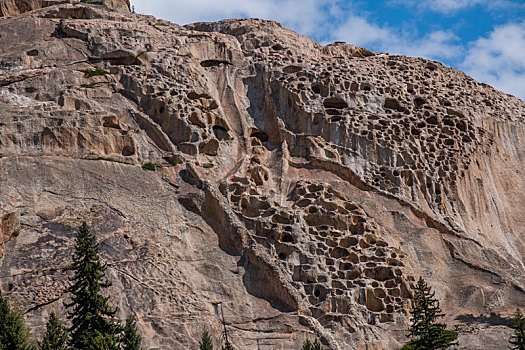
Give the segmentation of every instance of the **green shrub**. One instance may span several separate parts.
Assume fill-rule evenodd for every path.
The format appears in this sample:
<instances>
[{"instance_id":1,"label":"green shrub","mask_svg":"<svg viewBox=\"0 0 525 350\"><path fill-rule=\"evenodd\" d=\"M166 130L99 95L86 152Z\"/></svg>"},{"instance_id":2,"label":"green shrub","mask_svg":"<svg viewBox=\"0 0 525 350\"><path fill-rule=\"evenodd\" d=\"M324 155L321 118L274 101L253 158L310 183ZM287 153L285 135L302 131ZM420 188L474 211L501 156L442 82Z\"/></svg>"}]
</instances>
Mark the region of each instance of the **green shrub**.
<instances>
[{"instance_id":1,"label":"green shrub","mask_svg":"<svg viewBox=\"0 0 525 350\"><path fill-rule=\"evenodd\" d=\"M95 84L82 84L81 87L84 88L94 88L95 86Z\"/></svg>"},{"instance_id":2,"label":"green shrub","mask_svg":"<svg viewBox=\"0 0 525 350\"><path fill-rule=\"evenodd\" d=\"M204 163L202 166L207 169L213 168L214 165L211 163Z\"/></svg>"},{"instance_id":3,"label":"green shrub","mask_svg":"<svg viewBox=\"0 0 525 350\"><path fill-rule=\"evenodd\" d=\"M148 163L143 164L142 167L143 169L151 171L155 171L155 165L151 163L148 162Z\"/></svg>"},{"instance_id":4,"label":"green shrub","mask_svg":"<svg viewBox=\"0 0 525 350\"><path fill-rule=\"evenodd\" d=\"M322 350L322 348L320 343L316 338L313 343L308 340L307 340L303 343L302 350Z\"/></svg>"},{"instance_id":5,"label":"green shrub","mask_svg":"<svg viewBox=\"0 0 525 350\"><path fill-rule=\"evenodd\" d=\"M90 78L96 76L101 76L110 74L109 72L96 68L98 69L92 70L78 70L83 73L85 78Z\"/></svg>"}]
</instances>

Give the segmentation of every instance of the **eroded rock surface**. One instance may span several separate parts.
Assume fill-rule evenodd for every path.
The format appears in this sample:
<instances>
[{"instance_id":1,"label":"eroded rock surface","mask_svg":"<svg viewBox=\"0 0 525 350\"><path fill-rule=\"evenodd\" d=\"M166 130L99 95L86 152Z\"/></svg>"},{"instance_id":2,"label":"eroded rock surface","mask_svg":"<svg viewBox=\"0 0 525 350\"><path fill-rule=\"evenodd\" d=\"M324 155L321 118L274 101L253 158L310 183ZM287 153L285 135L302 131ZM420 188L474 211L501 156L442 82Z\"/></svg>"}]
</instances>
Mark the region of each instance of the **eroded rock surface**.
<instances>
[{"instance_id":1,"label":"eroded rock surface","mask_svg":"<svg viewBox=\"0 0 525 350\"><path fill-rule=\"evenodd\" d=\"M319 337L328 349L398 349L404 340L413 281L423 275L435 288L451 325L459 328L462 347L479 350L479 344L491 344L492 349L505 349L509 333L505 318L517 307L525 307L524 253L525 161L525 103L436 62L373 52L340 42L324 47L273 22L258 20L230 20L181 26L147 16L109 10L130 5L115 1L107 4L62 3L16 10L6 1L1 3L3 16L23 15L0 19L0 252L0 287L27 310L27 322L38 334L52 309L63 316L67 271L75 231L85 219L101 241L102 256L108 261L113 299L122 317L135 313L147 349L182 349L195 347L204 327L220 333L220 302L235 346L247 349L296 349L306 337ZM147 161L156 165L156 172L141 168Z\"/></svg>"},{"instance_id":2,"label":"eroded rock surface","mask_svg":"<svg viewBox=\"0 0 525 350\"><path fill-rule=\"evenodd\" d=\"M0 0L0 17L12 17L17 16L23 13L46 7L61 4L78 4L83 0ZM85 2L91 5L102 5L110 9L123 13L130 13L130 5L129 0L90 0Z\"/></svg>"}]
</instances>

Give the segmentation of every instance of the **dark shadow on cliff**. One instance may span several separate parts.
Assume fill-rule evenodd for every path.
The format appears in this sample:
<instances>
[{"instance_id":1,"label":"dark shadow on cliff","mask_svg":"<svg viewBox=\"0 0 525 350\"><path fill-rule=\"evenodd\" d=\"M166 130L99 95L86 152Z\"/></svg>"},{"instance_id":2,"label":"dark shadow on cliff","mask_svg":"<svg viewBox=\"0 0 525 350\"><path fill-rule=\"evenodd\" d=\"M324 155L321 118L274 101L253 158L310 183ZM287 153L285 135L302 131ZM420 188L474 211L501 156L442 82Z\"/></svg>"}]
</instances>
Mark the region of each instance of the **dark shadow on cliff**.
<instances>
[{"instance_id":1,"label":"dark shadow on cliff","mask_svg":"<svg viewBox=\"0 0 525 350\"><path fill-rule=\"evenodd\" d=\"M275 104L275 100L279 101L279 95L274 93L271 97L267 92L270 88L265 78L265 74L264 70L258 70L256 75L243 80L247 90L247 96L250 102L250 105L247 110L256 128L250 132L250 137L255 137L260 140L265 147L271 151L279 147L282 142L282 137L280 133L276 117L280 112Z\"/></svg>"},{"instance_id":2,"label":"dark shadow on cliff","mask_svg":"<svg viewBox=\"0 0 525 350\"><path fill-rule=\"evenodd\" d=\"M466 323L471 324L485 324L493 326L497 326L499 325L506 326L510 327L513 323L512 318L508 317L503 317L494 313L491 313L490 316L482 315L477 317L471 314L467 314L456 316L455 320Z\"/></svg>"},{"instance_id":3,"label":"dark shadow on cliff","mask_svg":"<svg viewBox=\"0 0 525 350\"><path fill-rule=\"evenodd\" d=\"M273 271L269 271L271 267L259 260L259 259L248 252L247 254L244 254L238 262L238 266L244 267L245 271L243 278L243 282L249 294L268 301L272 307L282 312L292 312L298 309L297 303L294 299L284 287L277 276L274 275Z\"/></svg>"}]
</instances>

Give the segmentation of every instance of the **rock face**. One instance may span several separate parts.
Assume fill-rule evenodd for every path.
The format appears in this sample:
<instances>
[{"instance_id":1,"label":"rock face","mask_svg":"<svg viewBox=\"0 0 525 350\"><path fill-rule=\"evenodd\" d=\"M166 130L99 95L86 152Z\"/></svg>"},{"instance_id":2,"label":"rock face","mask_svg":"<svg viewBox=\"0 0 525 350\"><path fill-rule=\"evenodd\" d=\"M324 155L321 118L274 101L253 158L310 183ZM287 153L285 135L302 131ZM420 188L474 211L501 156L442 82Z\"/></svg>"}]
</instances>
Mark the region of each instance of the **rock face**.
<instances>
[{"instance_id":1,"label":"rock face","mask_svg":"<svg viewBox=\"0 0 525 350\"><path fill-rule=\"evenodd\" d=\"M194 349L204 328L220 333L222 309L233 344L240 349L298 349L305 338L319 337L328 349L399 349L404 340L413 281L423 275L434 287L451 324L461 330L460 345L466 349L505 349L509 333L506 318L516 307L525 307L524 253L525 161L525 104L438 62L377 53L340 42L324 47L273 22L258 20L230 20L181 26L147 16L116 12L95 4L57 4L47 7L3 0L1 14L15 18L0 19L0 155L0 289L26 309L27 323L38 335L51 311L64 315L63 302L74 233L85 219L99 238L103 258L108 261L112 300L123 318L134 312L147 349ZM147 162L155 164L156 172L141 168ZM109 8L119 8L123 3L111 3Z\"/></svg>"},{"instance_id":2,"label":"rock face","mask_svg":"<svg viewBox=\"0 0 525 350\"><path fill-rule=\"evenodd\" d=\"M41 1L37 0L25 0L21 1L13 0L2 0L0 3L0 16L7 17L20 15L22 13L34 10L42 7L41 5Z\"/></svg>"},{"instance_id":3,"label":"rock face","mask_svg":"<svg viewBox=\"0 0 525 350\"><path fill-rule=\"evenodd\" d=\"M81 0L0 0L0 17L11 17L20 15L20 14L42 8L59 4L77 4L83 1ZM123 13L130 13L130 5L129 0L90 0L83 2L88 2L92 5L102 5L110 9Z\"/></svg>"}]
</instances>

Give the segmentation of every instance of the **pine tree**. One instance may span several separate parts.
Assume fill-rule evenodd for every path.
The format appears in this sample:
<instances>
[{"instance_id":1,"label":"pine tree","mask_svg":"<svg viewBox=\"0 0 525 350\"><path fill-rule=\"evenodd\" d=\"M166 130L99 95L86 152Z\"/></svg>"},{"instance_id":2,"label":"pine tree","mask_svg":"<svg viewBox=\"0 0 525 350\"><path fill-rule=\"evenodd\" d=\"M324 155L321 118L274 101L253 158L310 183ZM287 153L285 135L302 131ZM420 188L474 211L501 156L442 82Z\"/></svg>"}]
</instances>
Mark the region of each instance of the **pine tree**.
<instances>
[{"instance_id":1,"label":"pine tree","mask_svg":"<svg viewBox=\"0 0 525 350\"><path fill-rule=\"evenodd\" d=\"M302 350L322 350L322 348L320 343L316 338L313 343L309 340L308 339L303 343Z\"/></svg>"},{"instance_id":2,"label":"pine tree","mask_svg":"<svg viewBox=\"0 0 525 350\"><path fill-rule=\"evenodd\" d=\"M201 340L199 344L199 350L213 350L213 343L210 336L209 332L206 330L205 330L202 335Z\"/></svg>"},{"instance_id":3,"label":"pine tree","mask_svg":"<svg viewBox=\"0 0 525 350\"><path fill-rule=\"evenodd\" d=\"M123 350L141 350L141 343L142 337L138 334L137 329L136 322L133 316L129 316L126 321L123 331L123 335L121 339L122 347Z\"/></svg>"},{"instance_id":4,"label":"pine tree","mask_svg":"<svg viewBox=\"0 0 525 350\"><path fill-rule=\"evenodd\" d=\"M95 235L91 233L87 225L84 221L77 234L71 269L75 272L70 278L72 284L67 291L72 294L72 302L64 305L69 309L68 318L73 323L69 330L71 335L70 344L74 349L118 350L120 348L118 338L121 328L112 318L117 311L108 305L108 298L100 294L102 288L107 288L112 284L108 281L103 279L107 266L101 262L98 253L98 246Z\"/></svg>"},{"instance_id":5,"label":"pine tree","mask_svg":"<svg viewBox=\"0 0 525 350\"><path fill-rule=\"evenodd\" d=\"M430 287L421 276L415 289L414 303L414 307L412 311L411 324L408 336L414 338L401 349L404 350L429 350L446 349L456 344L452 342L457 338L457 332L446 330L446 324L435 322L444 315L441 310L438 300L434 298L435 294Z\"/></svg>"},{"instance_id":6,"label":"pine tree","mask_svg":"<svg viewBox=\"0 0 525 350\"><path fill-rule=\"evenodd\" d=\"M29 336L29 333L26 329L23 323L23 318L21 312L16 309L12 309L2 295L0 290L0 350L28 350L31 348Z\"/></svg>"},{"instance_id":7,"label":"pine tree","mask_svg":"<svg viewBox=\"0 0 525 350\"><path fill-rule=\"evenodd\" d=\"M222 350L234 350L233 345L228 341L226 341L224 347L223 345Z\"/></svg>"},{"instance_id":8,"label":"pine tree","mask_svg":"<svg viewBox=\"0 0 525 350\"><path fill-rule=\"evenodd\" d=\"M68 334L66 329L61 323L56 316L54 312L52 312L47 323L46 328L46 332L43 337L42 341L39 344L39 350L66 350L67 346Z\"/></svg>"},{"instance_id":9,"label":"pine tree","mask_svg":"<svg viewBox=\"0 0 525 350\"><path fill-rule=\"evenodd\" d=\"M83 350L120 350L119 338L116 334L108 333L102 333L96 330L91 337L89 342Z\"/></svg>"},{"instance_id":10,"label":"pine tree","mask_svg":"<svg viewBox=\"0 0 525 350\"><path fill-rule=\"evenodd\" d=\"M514 330L514 332L510 339L511 349L514 350L525 350L525 318L521 312L520 309L516 309L513 319L513 323L512 327Z\"/></svg>"}]
</instances>

